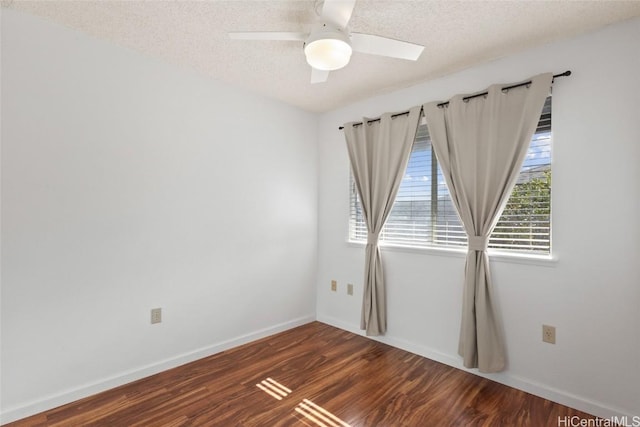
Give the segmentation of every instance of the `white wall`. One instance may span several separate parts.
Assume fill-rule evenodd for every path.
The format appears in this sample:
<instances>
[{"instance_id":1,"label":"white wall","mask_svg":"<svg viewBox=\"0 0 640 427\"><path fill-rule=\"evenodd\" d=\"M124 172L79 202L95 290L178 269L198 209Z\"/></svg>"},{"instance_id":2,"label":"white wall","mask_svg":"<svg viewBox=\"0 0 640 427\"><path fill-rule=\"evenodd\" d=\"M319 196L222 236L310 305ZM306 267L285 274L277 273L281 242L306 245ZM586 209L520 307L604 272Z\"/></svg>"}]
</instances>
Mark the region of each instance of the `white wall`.
<instances>
[{"instance_id":1,"label":"white wall","mask_svg":"<svg viewBox=\"0 0 640 427\"><path fill-rule=\"evenodd\" d=\"M319 320L353 331L358 331L362 290L364 247L347 244L349 162L339 125L365 116L374 117L386 111L401 111L426 101L445 100L455 94L479 91L494 83L518 81L541 72L573 70L573 76L556 80L553 90L553 250L558 262L529 264L507 259L493 260L492 265L496 295L503 314L509 361L507 372L488 377L601 416L626 414L640 416L640 309L640 202L640 78L640 20L636 19L601 31L515 55L424 84L363 101L323 115L319 126L319 242L317 311ZM461 368L457 352L464 259L461 255L431 251L401 251L388 249L383 251L388 300L388 334L380 340ZM557 326L557 345L541 343L541 324ZM356 283L355 297L346 296L346 283ZM330 279L339 280L339 292L330 292Z\"/></svg>"},{"instance_id":2,"label":"white wall","mask_svg":"<svg viewBox=\"0 0 640 427\"><path fill-rule=\"evenodd\" d=\"M3 10L2 17L2 421L6 422L199 357L314 319L317 246L317 116L208 80L200 76L12 10ZM163 324L150 325L150 308L163 307Z\"/></svg>"}]
</instances>

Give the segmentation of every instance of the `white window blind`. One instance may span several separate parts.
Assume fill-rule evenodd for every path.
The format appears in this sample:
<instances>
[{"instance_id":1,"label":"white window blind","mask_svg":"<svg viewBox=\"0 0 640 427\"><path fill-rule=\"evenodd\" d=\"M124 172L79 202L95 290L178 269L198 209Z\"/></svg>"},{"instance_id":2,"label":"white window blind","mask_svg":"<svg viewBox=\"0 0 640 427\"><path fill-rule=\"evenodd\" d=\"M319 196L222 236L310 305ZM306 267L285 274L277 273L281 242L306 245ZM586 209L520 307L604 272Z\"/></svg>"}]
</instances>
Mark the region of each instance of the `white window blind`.
<instances>
[{"instance_id":1,"label":"white window blind","mask_svg":"<svg viewBox=\"0 0 640 427\"><path fill-rule=\"evenodd\" d=\"M411 247L455 247L466 246L467 238L452 202L434 153L426 124L420 124L416 135L407 169L402 181L395 203L380 236L380 243ZM550 254L551 247L551 96L546 101L535 133L533 137L517 183L507 205L489 241L489 247L505 251L526 252L540 254ZM349 235L351 241L366 242L367 232L354 182L351 177Z\"/></svg>"}]
</instances>

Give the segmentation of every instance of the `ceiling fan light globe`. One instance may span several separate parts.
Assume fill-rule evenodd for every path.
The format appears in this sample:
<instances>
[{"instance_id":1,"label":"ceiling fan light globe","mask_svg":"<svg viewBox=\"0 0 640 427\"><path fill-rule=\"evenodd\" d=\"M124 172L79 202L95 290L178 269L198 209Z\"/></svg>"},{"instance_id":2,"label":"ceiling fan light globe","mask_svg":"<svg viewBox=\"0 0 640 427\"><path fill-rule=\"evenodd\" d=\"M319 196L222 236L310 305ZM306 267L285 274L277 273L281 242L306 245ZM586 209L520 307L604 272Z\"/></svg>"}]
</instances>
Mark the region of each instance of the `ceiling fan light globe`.
<instances>
[{"instance_id":1,"label":"ceiling fan light globe","mask_svg":"<svg viewBox=\"0 0 640 427\"><path fill-rule=\"evenodd\" d=\"M333 71L344 67L349 63L352 52L351 46L345 41L335 38L326 38L312 41L306 44L304 48L306 59L309 65L316 69L326 71Z\"/></svg>"}]
</instances>

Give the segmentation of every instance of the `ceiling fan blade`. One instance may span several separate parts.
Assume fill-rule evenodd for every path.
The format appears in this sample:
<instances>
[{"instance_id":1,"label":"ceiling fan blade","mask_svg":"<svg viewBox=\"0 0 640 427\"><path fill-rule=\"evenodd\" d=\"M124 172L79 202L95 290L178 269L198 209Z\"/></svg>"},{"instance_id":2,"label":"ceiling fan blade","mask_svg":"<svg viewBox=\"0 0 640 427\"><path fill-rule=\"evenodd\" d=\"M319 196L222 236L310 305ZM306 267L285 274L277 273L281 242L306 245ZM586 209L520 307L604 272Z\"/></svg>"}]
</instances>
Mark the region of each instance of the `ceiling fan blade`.
<instances>
[{"instance_id":1,"label":"ceiling fan blade","mask_svg":"<svg viewBox=\"0 0 640 427\"><path fill-rule=\"evenodd\" d=\"M351 33L351 41L353 50L359 52L369 54L378 55L410 60L417 60L424 49L424 46L408 42L388 38L369 34L357 33Z\"/></svg>"},{"instance_id":2,"label":"ceiling fan blade","mask_svg":"<svg viewBox=\"0 0 640 427\"><path fill-rule=\"evenodd\" d=\"M228 32L230 39L243 40L274 40L297 41L305 41L308 36L308 33L296 32Z\"/></svg>"},{"instance_id":3,"label":"ceiling fan blade","mask_svg":"<svg viewBox=\"0 0 640 427\"><path fill-rule=\"evenodd\" d=\"M328 78L330 71L323 70L319 70L312 67L311 79L311 83L313 84L326 82Z\"/></svg>"},{"instance_id":4,"label":"ceiling fan blade","mask_svg":"<svg viewBox=\"0 0 640 427\"><path fill-rule=\"evenodd\" d=\"M346 27L351 17L356 0L324 0L324 4L322 10L322 18L331 22L343 28Z\"/></svg>"}]
</instances>

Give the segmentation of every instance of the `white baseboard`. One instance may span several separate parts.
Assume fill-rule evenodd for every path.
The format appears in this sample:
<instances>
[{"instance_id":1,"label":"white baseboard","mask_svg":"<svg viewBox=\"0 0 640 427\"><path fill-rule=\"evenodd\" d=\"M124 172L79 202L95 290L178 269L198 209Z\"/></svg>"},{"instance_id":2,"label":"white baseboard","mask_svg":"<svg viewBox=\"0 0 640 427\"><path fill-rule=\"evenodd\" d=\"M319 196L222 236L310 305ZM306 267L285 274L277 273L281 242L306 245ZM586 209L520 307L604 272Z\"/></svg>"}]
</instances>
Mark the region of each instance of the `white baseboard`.
<instances>
[{"instance_id":1,"label":"white baseboard","mask_svg":"<svg viewBox=\"0 0 640 427\"><path fill-rule=\"evenodd\" d=\"M474 370L469 370L462 365L461 360L457 355L449 355L424 346L400 339L390 337L383 336L379 337L366 337L383 343L465 371L546 399L584 412L605 419L627 420L629 424L637 420L640 424L640 414L630 414L623 410L598 402L524 378L504 372L496 374L484 374ZM336 318L318 313L317 320L324 323L365 337L364 331L360 330L358 325L348 323Z\"/></svg>"},{"instance_id":2,"label":"white baseboard","mask_svg":"<svg viewBox=\"0 0 640 427\"><path fill-rule=\"evenodd\" d=\"M316 316L305 316L262 329L188 352L144 366L137 368L106 378L52 395L14 407L4 410L0 415L0 424L5 424L93 395L161 372L184 364L189 363L238 346L314 321Z\"/></svg>"}]
</instances>

